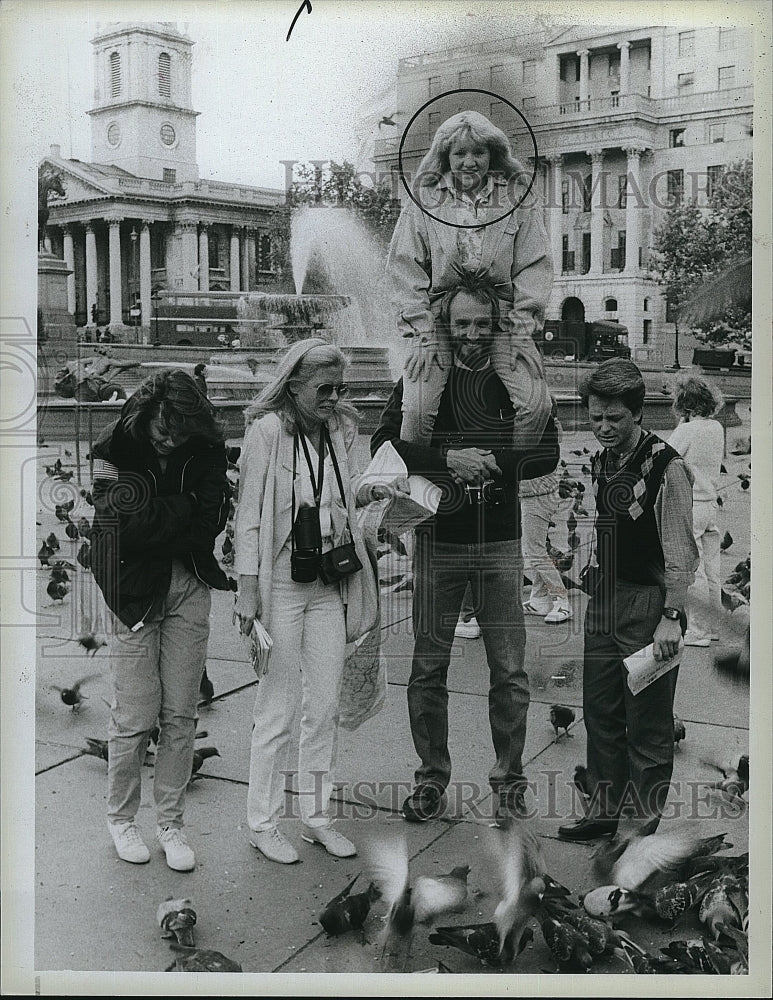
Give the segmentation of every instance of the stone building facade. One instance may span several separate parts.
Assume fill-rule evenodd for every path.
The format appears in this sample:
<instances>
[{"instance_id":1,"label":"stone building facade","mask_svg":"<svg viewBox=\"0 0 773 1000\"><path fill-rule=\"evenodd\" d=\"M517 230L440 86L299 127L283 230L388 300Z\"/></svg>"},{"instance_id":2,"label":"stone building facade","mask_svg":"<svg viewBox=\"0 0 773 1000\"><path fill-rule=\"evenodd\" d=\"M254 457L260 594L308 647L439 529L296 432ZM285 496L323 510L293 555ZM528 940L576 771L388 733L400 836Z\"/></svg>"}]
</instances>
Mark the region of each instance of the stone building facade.
<instances>
[{"instance_id":1,"label":"stone building facade","mask_svg":"<svg viewBox=\"0 0 773 1000\"><path fill-rule=\"evenodd\" d=\"M196 113L191 104L191 74L193 41L169 23L121 23L105 27L94 37L94 106L87 112L91 119L91 162L63 158L57 145L44 160L62 172L66 197L50 201L49 230L53 252L64 259L72 273L68 279L68 306L79 326L109 323L112 331L136 325L148 329L153 313L153 295L158 291L243 291L273 287L274 270L270 228L273 210L284 202L285 191L199 179L196 151Z\"/></svg>"},{"instance_id":2,"label":"stone building facade","mask_svg":"<svg viewBox=\"0 0 773 1000\"><path fill-rule=\"evenodd\" d=\"M399 138L411 118L424 104L403 142L403 171L415 172L439 124L457 111L469 108L482 112L511 137L517 154L535 173L535 188L544 202L556 276L546 318L577 322L613 319L627 326L635 360L671 361L674 326L668 322L660 287L648 276L647 267L653 233L672 199L691 198L705 206L712 184L725 165L752 155L752 39L747 28L713 27L606 29L571 28L552 34L541 32L405 58L399 61L396 106L404 110L392 137L376 140L373 161L380 176L391 176L400 199L408 198L397 176Z\"/></svg>"}]
</instances>

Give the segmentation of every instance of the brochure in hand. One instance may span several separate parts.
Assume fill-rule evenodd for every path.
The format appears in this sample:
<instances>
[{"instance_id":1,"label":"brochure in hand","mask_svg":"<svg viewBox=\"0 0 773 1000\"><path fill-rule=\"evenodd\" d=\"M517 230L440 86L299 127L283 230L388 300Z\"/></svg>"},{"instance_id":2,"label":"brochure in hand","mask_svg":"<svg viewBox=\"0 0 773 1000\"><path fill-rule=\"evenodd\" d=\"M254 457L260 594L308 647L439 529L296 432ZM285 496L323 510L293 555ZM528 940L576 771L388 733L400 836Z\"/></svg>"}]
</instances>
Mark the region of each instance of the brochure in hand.
<instances>
[{"instance_id":1,"label":"brochure in hand","mask_svg":"<svg viewBox=\"0 0 773 1000\"><path fill-rule=\"evenodd\" d=\"M672 658L665 660L655 660L653 653L653 644L651 643L643 649L623 659L628 672L627 682L632 694L636 695L680 663L684 647L681 639L677 653Z\"/></svg>"},{"instance_id":2,"label":"brochure in hand","mask_svg":"<svg viewBox=\"0 0 773 1000\"><path fill-rule=\"evenodd\" d=\"M398 536L433 516L437 511L442 492L440 488L421 475L408 475L407 467L391 442L385 442L374 455L362 478L362 483L391 485L400 479L407 479L411 495L398 491L390 504L386 506L380 526Z\"/></svg>"}]
</instances>

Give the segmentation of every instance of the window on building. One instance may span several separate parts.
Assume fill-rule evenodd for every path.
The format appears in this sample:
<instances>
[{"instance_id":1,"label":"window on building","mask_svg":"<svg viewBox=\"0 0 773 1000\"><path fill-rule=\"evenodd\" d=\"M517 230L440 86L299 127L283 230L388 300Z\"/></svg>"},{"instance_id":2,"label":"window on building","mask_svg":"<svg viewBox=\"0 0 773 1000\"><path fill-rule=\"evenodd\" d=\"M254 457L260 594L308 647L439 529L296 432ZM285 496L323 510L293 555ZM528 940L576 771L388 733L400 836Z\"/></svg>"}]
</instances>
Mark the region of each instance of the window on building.
<instances>
[{"instance_id":1,"label":"window on building","mask_svg":"<svg viewBox=\"0 0 773 1000\"><path fill-rule=\"evenodd\" d=\"M623 210L626 206L627 198L627 174L618 175L618 188L617 207Z\"/></svg>"},{"instance_id":2,"label":"window on building","mask_svg":"<svg viewBox=\"0 0 773 1000\"><path fill-rule=\"evenodd\" d=\"M736 29L733 27L719 27L719 51L727 51L735 49L735 45Z\"/></svg>"},{"instance_id":3,"label":"window on building","mask_svg":"<svg viewBox=\"0 0 773 1000\"><path fill-rule=\"evenodd\" d=\"M499 64L490 67L490 85L493 87L501 84L504 79L505 69L504 65Z\"/></svg>"},{"instance_id":4,"label":"window on building","mask_svg":"<svg viewBox=\"0 0 773 1000\"><path fill-rule=\"evenodd\" d=\"M650 339L652 328L652 320L650 319L643 320L642 337L642 343L647 344Z\"/></svg>"},{"instance_id":5,"label":"window on building","mask_svg":"<svg viewBox=\"0 0 773 1000\"><path fill-rule=\"evenodd\" d=\"M650 304L650 300L649 297L645 297L643 301L643 310L645 311L649 311Z\"/></svg>"},{"instance_id":6,"label":"window on building","mask_svg":"<svg viewBox=\"0 0 773 1000\"><path fill-rule=\"evenodd\" d=\"M440 93L441 87L441 80L440 76L430 76L428 80L428 85L429 97L432 97Z\"/></svg>"},{"instance_id":7,"label":"window on building","mask_svg":"<svg viewBox=\"0 0 773 1000\"><path fill-rule=\"evenodd\" d=\"M526 60L523 62L522 73L522 81L525 86L531 86L535 84L536 76L536 60Z\"/></svg>"},{"instance_id":8,"label":"window on building","mask_svg":"<svg viewBox=\"0 0 773 1000\"><path fill-rule=\"evenodd\" d=\"M429 112L428 119L428 125L430 137L434 136L435 133L441 122L440 121L441 116L439 112Z\"/></svg>"},{"instance_id":9,"label":"window on building","mask_svg":"<svg viewBox=\"0 0 773 1000\"><path fill-rule=\"evenodd\" d=\"M724 171L724 165L709 165L707 168L707 196L710 200L714 195L722 179Z\"/></svg>"},{"instance_id":10,"label":"window on building","mask_svg":"<svg viewBox=\"0 0 773 1000\"><path fill-rule=\"evenodd\" d=\"M610 312L617 311L618 307L617 298L606 298L604 306L605 311Z\"/></svg>"},{"instance_id":11,"label":"window on building","mask_svg":"<svg viewBox=\"0 0 773 1000\"><path fill-rule=\"evenodd\" d=\"M612 90L610 97L610 104L613 109L619 106L619 90Z\"/></svg>"},{"instance_id":12,"label":"window on building","mask_svg":"<svg viewBox=\"0 0 773 1000\"><path fill-rule=\"evenodd\" d=\"M166 183L176 183L176 169L163 168L163 181Z\"/></svg>"},{"instance_id":13,"label":"window on building","mask_svg":"<svg viewBox=\"0 0 773 1000\"><path fill-rule=\"evenodd\" d=\"M684 127L671 129L669 133L669 147L673 148L682 147L685 145L685 136L686 128Z\"/></svg>"},{"instance_id":14,"label":"window on building","mask_svg":"<svg viewBox=\"0 0 773 1000\"><path fill-rule=\"evenodd\" d=\"M570 273L574 271L575 267L575 256L574 251L569 251L569 236L565 234L562 237L562 273Z\"/></svg>"},{"instance_id":15,"label":"window on building","mask_svg":"<svg viewBox=\"0 0 773 1000\"><path fill-rule=\"evenodd\" d=\"M591 234L588 232L584 232L582 242L583 246L582 257L583 255L582 266L582 273L585 274L590 271L591 255Z\"/></svg>"},{"instance_id":16,"label":"window on building","mask_svg":"<svg viewBox=\"0 0 773 1000\"><path fill-rule=\"evenodd\" d=\"M560 79L563 81L570 81L578 82L580 78L580 61L579 57L572 55L560 58Z\"/></svg>"},{"instance_id":17,"label":"window on building","mask_svg":"<svg viewBox=\"0 0 773 1000\"><path fill-rule=\"evenodd\" d=\"M689 87L694 85L694 72L686 72L684 73L679 73L677 79L677 84L679 88Z\"/></svg>"},{"instance_id":18,"label":"window on building","mask_svg":"<svg viewBox=\"0 0 773 1000\"><path fill-rule=\"evenodd\" d=\"M582 212L591 212L592 192L592 175L588 174L583 178L582 185Z\"/></svg>"},{"instance_id":19,"label":"window on building","mask_svg":"<svg viewBox=\"0 0 773 1000\"><path fill-rule=\"evenodd\" d=\"M151 241L150 245L151 253L151 269L162 269L166 267L166 235L160 224L156 223L150 227L150 233Z\"/></svg>"},{"instance_id":20,"label":"window on building","mask_svg":"<svg viewBox=\"0 0 773 1000\"><path fill-rule=\"evenodd\" d=\"M729 89L735 86L735 65L729 66L721 66L718 70L718 87L720 90L725 89Z\"/></svg>"},{"instance_id":21,"label":"window on building","mask_svg":"<svg viewBox=\"0 0 773 1000\"><path fill-rule=\"evenodd\" d=\"M110 56L111 97L116 98L120 96L121 88L121 77L120 56L118 52L113 52Z\"/></svg>"},{"instance_id":22,"label":"window on building","mask_svg":"<svg viewBox=\"0 0 773 1000\"><path fill-rule=\"evenodd\" d=\"M676 310L673 302L668 298L666 298L665 320L667 323L671 323L675 322L676 318Z\"/></svg>"},{"instance_id":23,"label":"window on building","mask_svg":"<svg viewBox=\"0 0 773 1000\"><path fill-rule=\"evenodd\" d=\"M668 200L670 204L679 204L682 202L684 190L684 171L681 169L667 171L667 190Z\"/></svg>"},{"instance_id":24,"label":"window on building","mask_svg":"<svg viewBox=\"0 0 773 1000\"><path fill-rule=\"evenodd\" d=\"M220 252L221 248L220 234L215 230L210 229L208 233L209 265L210 269L218 269L222 267L221 254Z\"/></svg>"},{"instance_id":25,"label":"window on building","mask_svg":"<svg viewBox=\"0 0 773 1000\"><path fill-rule=\"evenodd\" d=\"M713 122L708 124L707 131L707 141L710 143L720 143L725 141L725 122Z\"/></svg>"},{"instance_id":26,"label":"window on building","mask_svg":"<svg viewBox=\"0 0 773 1000\"><path fill-rule=\"evenodd\" d=\"M161 97L171 98L171 59L169 53L160 53L158 63L158 92Z\"/></svg>"},{"instance_id":27,"label":"window on building","mask_svg":"<svg viewBox=\"0 0 773 1000\"><path fill-rule=\"evenodd\" d=\"M257 270L263 272L271 272L273 268L272 263L272 242L271 237L267 234L261 234L257 244Z\"/></svg>"},{"instance_id":28,"label":"window on building","mask_svg":"<svg viewBox=\"0 0 773 1000\"><path fill-rule=\"evenodd\" d=\"M472 70L463 70L459 71L458 78L458 88L464 88L469 86L472 80Z\"/></svg>"},{"instance_id":29,"label":"window on building","mask_svg":"<svg viewBox=\"0 0 773 1000\"><path fill-rule=\"evenodd\" d=\"M693 29L688 31L683 31L678 33L678 53L680 57L689 56L694 55L695 47L695 33Z\"/></svg>"},{"instance_id":30,"label":"window on building","mask_svg":"<svg viewBox=\"0 0 773 1000\"><path fill-rule=\"evenodd\" d=\"M620 75L620 51L608 54L608 76L619 79Z\"/></svg>"},{"instance_id":31,"label":"window on building","mask_svg":"<svg viewBox=\"0 0 773 1000\"><path fill-rule=\"evenodd\" d=\"M569 211L569 180L565 178L562 182L561 198L562 214L566 215Z\"/></svg>"},{"instance_id":32,"label":"window on building","mask_svg":"<svg viewBox=\"0 0 773 1000\"><path fill-rule=\"evenodd\" d=\"M491 101L489 107L490 119L496 124L497 124L503 112L504 106L504 102L500 101Z\"/></svg>"},{"instance_id":33,"label":"window on building","mask_svg":"<svg viewBox=\"0 0 773 1000\"><path fill-rule=\"evenodd\" d=\"M532 109L536 107L536 97L532 96L522 98L522 108L525 110Z\"/></svg>"}]
</instances>

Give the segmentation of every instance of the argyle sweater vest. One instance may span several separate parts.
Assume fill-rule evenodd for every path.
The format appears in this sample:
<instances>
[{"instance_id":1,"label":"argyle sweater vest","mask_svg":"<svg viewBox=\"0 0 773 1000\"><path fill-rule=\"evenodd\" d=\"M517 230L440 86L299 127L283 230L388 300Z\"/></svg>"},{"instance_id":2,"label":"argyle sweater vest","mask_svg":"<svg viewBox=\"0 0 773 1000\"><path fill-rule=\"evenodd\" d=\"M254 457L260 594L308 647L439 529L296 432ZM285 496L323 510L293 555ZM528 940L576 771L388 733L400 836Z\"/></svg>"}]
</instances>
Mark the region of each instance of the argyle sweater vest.
<instances>
[{"instance_id":1,"label":"argyle sweater vest","mask_svg":"<svg viewBox=\"0 0 773 1000\"><path fill-rule=\"evenodd\" d=\"M604 580L608 583L616 581L663 586L664 558L655 515L655 503L667 466L678 454L673 448L650 432L644 432L636 450L622 468L615 472L608 472L608 450L597 453L592 460L592 480L597 510L596 520L597 560Z\"/></svg>"}]
</instances>

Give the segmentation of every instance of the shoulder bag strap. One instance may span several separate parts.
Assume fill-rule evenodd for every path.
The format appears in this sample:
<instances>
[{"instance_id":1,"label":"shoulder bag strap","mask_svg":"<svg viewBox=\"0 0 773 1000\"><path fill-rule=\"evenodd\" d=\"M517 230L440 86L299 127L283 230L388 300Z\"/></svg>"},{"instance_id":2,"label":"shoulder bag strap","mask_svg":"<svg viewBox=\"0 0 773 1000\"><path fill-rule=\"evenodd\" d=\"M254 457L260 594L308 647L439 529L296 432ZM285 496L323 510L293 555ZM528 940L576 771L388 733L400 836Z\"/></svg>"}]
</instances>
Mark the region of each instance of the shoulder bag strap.
<instances>
[{"instance_id":1,"label":"shoulder bag strap","mask_svg":"<svg viewBox=\"0 0 773 1000\"><path fill-rule=\"evenodd\" d=\"M351 528L349 524L348 510L347 503L339 467L335 453L327 426L324 426L324 433L330 453L332 463L337 481L342 502L346 516L347 529L349 530L350 537L352 537Z\"/></svg>"}]
</instances>

